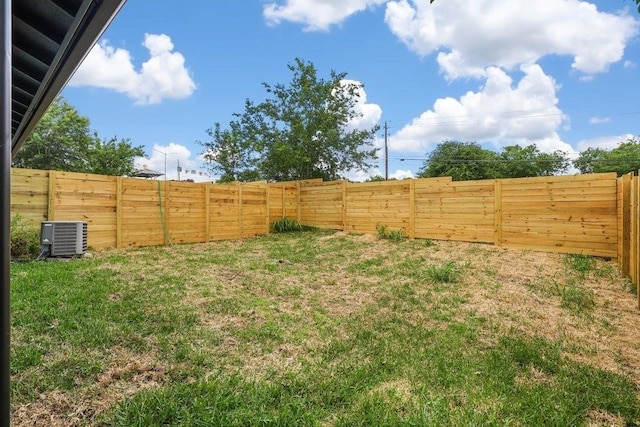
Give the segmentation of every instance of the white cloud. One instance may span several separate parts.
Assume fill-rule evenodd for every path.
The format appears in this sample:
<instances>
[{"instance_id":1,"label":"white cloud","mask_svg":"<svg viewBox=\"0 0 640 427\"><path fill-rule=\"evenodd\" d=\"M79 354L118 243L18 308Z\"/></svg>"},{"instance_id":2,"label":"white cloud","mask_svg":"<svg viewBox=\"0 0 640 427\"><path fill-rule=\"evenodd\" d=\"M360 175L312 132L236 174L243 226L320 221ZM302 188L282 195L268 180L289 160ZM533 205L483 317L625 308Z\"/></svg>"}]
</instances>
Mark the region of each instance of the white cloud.
<instances>
[{"instance_id":1,"label":"white cloud","mask_svg":"<svg viewBox=\"0 0 640 427\"><path fill-rule=\"evenodd\" d=\"M70 86L89 86L110 89L125 94L134 100L138 104L158 104L164 99L182 99L191 95L195 89L195 84L185 66L185 58L181 53L173 51L174 47L170 37L164 34L146 34L143 45L149 50L150 58L143 63L140 70L136 71L129 51L111 46L106 40L94 46L70 81Z\"/></svg>"},{"instance_id":2,"label":"white cloud","mask_svg":"<svg viewBox=\"0 0 640 427\"><path fill-rule=\"evenodd\" d=\"M354 170L345 172L345 177L348 181L355 182L363 182L373 177L384 177L384 172L378 168L373 168L368 171L367 172ZM395 171L389 173L389 179L395 179L400 180L408 178L414 178L414 173L410 170L406 170L398 169Z\"/></svg>"},{"instance_id":3,"label":"white cloud","mask_svg":"<svg viewBox=\"0 0 640 427\"><path fill-rule=\"evenodd\" d=\"M359 115L348 123L348 129L361 129L363 130L370 129L379 123L383 111L379 105L371 103L367 103L367 95L361 82L354 80L345 79L341 81L341 85L354 85L358 87L356 91L358 96L355 99L355 105L354 110Z\"/></svg>"},{"instance_id":4,"label":"white cloud","mask_svg":"<svg viewBox=\"0 0 640 427\"><path fill-rule=\"evenodd\" d=\"M623 64L623 67L627 69L631 69L636 68L637 64L633 61L629 60L625 60Z\"/></svg>"},{"instance_id":5,"label":"white cloud","mask_svg":"<svg viewBox=\"0 0 640 427\"><path fill-rule=\"evenodd\" d=\"M405 179L408 178L414 178L414 173L410 170L405 170L399 169L389 175L389 178L393 178L399 180Z\"/></svg>"},{"instance_id":6,"label":"white cloud","mask_svg":"<svg viewBox=\"0 0 640 427\"><path fill-rule=\"evenodd\" d=\"M180 180L192 179L197 182L204 182L214 180L205 171L204 161L202 155L197 155L193 158L191 151L186 147L180 144L175 143L171 143L167 145L154 144L149 154L149 157L139 157L134 159L134 166L137 168L147 168L164 174L166 165L166 174L168 180L178 180L178 164L182 169L180 176ZM157 178L163 180L164 176Z\"/></svg>"},{"instance_id":7,"label":"white cloud","mask_svg":"<svg viewBox=\"0 0 640 427\"><path fill-rule=\"evenodd\" d=\"M499 68L491 67L486 70L487 80L478 92L468 92L458 99L448 97L439 99L434 103L433 108L423 113L390 138L390 146L393 150L420 153L425 153L444 140L491 142L497 147L513 143L526 144L536 143L542 149L549 151L571 147L561 141L556 131L565 118L563 112L557 107L556 84L553 78L545 74L541 67L537 65L521 66L524 76L514 88L512 78Z\"/></svg>"},{"instance_id":8,"label":"white cloud","mask_svg":"<svg viewBox=\"0 0 640 427\"><path fill-rule=\"evenodd\" d=\"M625 135L610 136L606 136L588 139L584 139L578 142L576 146L577 151L582 152L589 148L600 148L608 150L615 148L622 142L634 137L634 135L630 134L623 134Z\"/></svg>"},{"instance_id":9,"label":"white cloud","mask_svg":"<svg viewBox=\"0 0 640 427\"><path fill-rule=\"evenodd\" d=\"M591 74L606 71L609 65L622 59L626 43L638 33L638 21L625 13L617 15L598 11L594 4L577 0L539 0L523 4L517 1L506 2L502 0L454 0L438 1L433 4L420 0L398 0L388 2L385 19L392 32L412 50L422 56L437 52L437 61L448 80L463 77L483 77L488 66L496 66L509 69L525 64L535 63L545 55L567 55L573 57L572 67L584 73Z\"/></svg>"},{"instance_id":10,"label":"white cloud","mask_svg":"<svg viewBox=\"0 0 640 427\"><path fill-rule=\"evenodd\" d=\"M600 117L594 116L596 117L591 117L589 121L590 123L595 125L600 124L608 123L610 122L610 118L608 117Z\"/></svg>"},{"instance_id":11,"label":"white cloud","mask_svg":"<svg viewBox=\"0 0 640 427\"><path fill-rule=\"evenodd\" d=\"M263 14L268 23L272 25L276 25L283 21L287 21L296 23L303 24L306 31L326 31L333 25L340 23L349 16L384 3L388 0L284 0L284 4L274 1L267 4L263 7Z\"/></svg>"}]
</instances>

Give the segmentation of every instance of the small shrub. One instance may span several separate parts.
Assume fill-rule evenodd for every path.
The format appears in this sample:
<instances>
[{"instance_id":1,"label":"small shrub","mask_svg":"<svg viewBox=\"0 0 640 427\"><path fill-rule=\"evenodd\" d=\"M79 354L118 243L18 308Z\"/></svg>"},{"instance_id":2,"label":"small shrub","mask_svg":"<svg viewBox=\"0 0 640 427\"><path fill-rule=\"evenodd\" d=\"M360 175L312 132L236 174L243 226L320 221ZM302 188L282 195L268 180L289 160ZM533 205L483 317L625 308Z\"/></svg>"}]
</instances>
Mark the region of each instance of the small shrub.
<instances>
[{"instance_id":1,"label":"small shrub","mask_svg":"<svg viewBox=\"0 0 640 427\"><path fill-rule=\"evenodd\" d=\"M302 225L296 220L291 219L287 217L282 218L273 222L272 227L273 231L277 233L291 232L295 232L302 231L303 229Z\"/></svg>"},{"instance_id":2,"label":"small shrub","mask_svg":"<svg viewBox=\"0 0 640 427\"><path fill-rule=\"evenodd\" d=\"M20 258L34 258L38 256L41 251L39 229L31 224L27 223L20 215L17 214L11 218L10 227L10 249L11 257L15 259Z\"/></svg>"},{"instance_id":3,"label":"small shrub","mask_svg":"<svg viewBox=\"0 0 640 427\"><path fill-rule=\"evenodd\" d=\"M436 266L434 265L427 267L426 272L427 277L432 281L438 283L454 283L458 281L462 274L462 266L455 262L451 261L448 261L440 266Z\"/></svg>"},{"instance_id":4,"label":"small shrub","mask_svg":"<svg viewBox=\"0 0 640 427\"><path fill-rule=\"evenodd\" d=\"M381 224L377 224L376 227L377 233L379 238L382 239L390 240L394 242L400 242L404 240L404 236L402 230L388 230L386 225Z\"/></svg>"}]
</instances>

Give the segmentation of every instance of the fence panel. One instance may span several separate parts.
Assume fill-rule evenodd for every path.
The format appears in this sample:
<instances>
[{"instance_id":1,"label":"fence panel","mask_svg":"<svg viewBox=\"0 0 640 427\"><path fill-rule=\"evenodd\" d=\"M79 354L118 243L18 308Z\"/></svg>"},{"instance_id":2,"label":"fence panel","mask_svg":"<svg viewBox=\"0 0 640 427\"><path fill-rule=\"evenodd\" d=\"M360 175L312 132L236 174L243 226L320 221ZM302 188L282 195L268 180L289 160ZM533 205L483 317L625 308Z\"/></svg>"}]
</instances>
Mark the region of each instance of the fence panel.
<instances>
[{"instance_id":1,"label":"fence panel","mask_svg":"<svg viewBox=\"0 0 640 427\"><path fill-rule=\"evenodd\" d=\"M417 180L415 186L415 237L422 238L492 243L494 239L494 213L495 209L494 180L443 182L435 182L431 180Z\"/></svg>"},{"instance_id":2,"label":"fence panel","mask_svg":"<svg viewBox=\"0 0 640 427\"><path fill-rule=\"evenodd\" d=\"M39 227L40 223L48 219L48 198L49 172L40 170L24 169L13 168L11 171L11 215L19 214L25 222L35 225Z\"/></svg>"},{"instance_id":3,"label":"fence panel","mask_svg":"<svg viewBox=\"0 0 640 427\"><path fill-rule=\"evenodd\" d=\"M343 215L343 188L344 184L341 180L336 182L318 183L302 183L299 188L300 194L300 222L304 225L329 229L343 229L344 224Z\"/></svg>"},{"instance_id":4,"label":"fence panel","mask_svg":"<svg viewBox=\"0 0 640 427\"><path fill-rule=\"evenodd\" d=\"M166 211L165 198L167 193L168 185L166 181L145 180L134 178L122 178L122 192L120 199L121 246L131 246L136 247L161 245L167 243L165 236L166 218Z\"/></svg>"},{"instance_id":5,"label":"fence panel","mask_svg":"<svg viewBox=\"0 0 640 427\"><path fill-rule=\"evenodd\" d=\"M389 230L401 230L405 236L409 235L409 229L411 208L409 203L410 199L410 180L395 181L360 183L348 183L346 189L346 231L361 233L376 233L378 224L385 226Z\"/></svg>"},{"instance_id":6,"label":"fence panel","mask_svg":"<svg viewBox=\"0 0 640 427\"><path fill-rule=\"evenodd\" d=\"M257 183L245 183L241 184L242 191L241 194L241 224L242 222L241 237L244 238L264 234L268 234L269 230L268 217L267 182L259 182Z\"/></svg>"},{"instance_id":7,"label":"fence panel","mask_svg":"<svg viewBox=\"0 0 640 427\"><path fill-rule=\"evenodd\" d=\"M170 182L167 197L168 202L166 207L171 240L175 243L186 243L205 242L207 239L206 199L206 184L197 184L186 182Z\"/></svg>"},{"instance_id":8,"label":"fence panel","mask_svg":"<svg viewBox=\"0 0 640 427\"><path fill-rule=\"evenodd\" d=\"M231 183L229 184L222 184L210 185L209 192L209 228L210 232L209 237L210 240L217 240L236 239L241 236L240 205L240 183Z\"/></svg>"},{"instance_id":9,"label":"fence panel","mask_svg":"<svg viewBox=\"0 0 640 427\"><path fill-rule=\"evenodd\" d=\"M616 174L612 173L563 177L529 178L502 180L502 244L509 247L565 253L579 253L609 257L617 257L617 237Z\"/></svg>"}]
</instances>

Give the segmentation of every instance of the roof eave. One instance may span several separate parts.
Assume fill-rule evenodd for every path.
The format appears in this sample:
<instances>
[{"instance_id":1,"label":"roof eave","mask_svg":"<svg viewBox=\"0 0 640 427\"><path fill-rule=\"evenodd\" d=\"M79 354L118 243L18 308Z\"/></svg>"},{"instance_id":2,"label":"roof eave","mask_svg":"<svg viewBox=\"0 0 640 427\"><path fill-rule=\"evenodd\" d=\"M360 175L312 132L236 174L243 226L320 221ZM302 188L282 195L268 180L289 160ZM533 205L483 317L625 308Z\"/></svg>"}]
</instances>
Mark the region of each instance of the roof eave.
<instances>
[{"instance_id":1,"label":"roof eave","mask_svg":"<svg viewBox=\"0 0 640 427\"><path fill-rule=\"evenodd\" d=\"M23 119L12 137L12 157L14 157L21 146L49 106L59 94L88 53L121 8L127 0L88 0L83 3L81 13L77 14L45 77L41 83Z\"/></svg>"}]
</instances>

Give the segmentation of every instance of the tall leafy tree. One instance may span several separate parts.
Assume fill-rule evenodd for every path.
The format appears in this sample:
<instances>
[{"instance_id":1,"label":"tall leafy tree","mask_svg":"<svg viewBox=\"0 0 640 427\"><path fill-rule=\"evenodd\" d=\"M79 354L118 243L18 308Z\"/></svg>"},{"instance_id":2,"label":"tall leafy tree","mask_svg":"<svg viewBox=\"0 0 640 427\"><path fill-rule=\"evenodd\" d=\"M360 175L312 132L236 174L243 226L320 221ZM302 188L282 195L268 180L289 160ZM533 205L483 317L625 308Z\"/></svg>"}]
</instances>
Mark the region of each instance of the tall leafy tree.
<instances>
[{"instance_id":1,"label":"tall leafy tree","mask_svg":"<svg viewBox=\"0 0 640 427\"><path fill-rule=\"evenodd\" d=\"M580 153L579 157L573 161L573 165L582 173L616 172L620 176L630 172L637 173L640 168L640 139L635 137L622 142L615 148L611 150L607 150L599 148L589 148Z\"/></svg>"},{"instance_id":2,"label":"tall leafy tree","mask_svg":"<svg viewBox=\"0 0 640 427\"><path fill-rule=\"evenodd\" d=\"M418 177L424 178L429 177L451 176L453 180L457 181L466 180L474 180L496 178L499 174L499 160L498 156L495 152L483 148L474 142L445 141L437 146L431 153L421 169L418 173Z\"/></svg>"},{"instance_id":3,"label":"tall leafy tree","mask_svg":"<svg viewBox=\"0 0 640 427\"><path fill-rule=\"evenodd\" d=\"M376 149L372 147L378 127L359 129L352 126L353 121L362 115L356 109L361 86L345 81L346 73L331 72L329 79L320 78L314 65L297 58L294 63L287 65L293 76L288 84L263 84L268 96L267 100L257 103L247 100L244 113L237 113L227 129L222 130L218 123L208 132L213 140L201 143L205 148L204 154L210 162L209 169L215 173L221 173L224 179L240 179L257 178L275 181L314 178L329 180L339 179L349 170L368 171L376 157Z\"/></svg>"},{"instance_id":4,"label":"tall leafy tree","mask_svg":"<svg viewBox=\"0 0 640 427\"><path fill-rule=\"evenodd\" d=\"M86 154L94 141L94 137L89 128L90 123L88 118L81 116L76 109L62 98L58 98L54 101L35 127L13 160L13 166L27 168L66 171L84 171L89 167Z\"/></svg>"},{"instance_id":5,"label":"tall leafy tree","mask_svg":"<svg viewBox=\"0 0 640 427\"><path fill-rule=\"evenodd\" d=\"M503 148L499 155L500 165L500 170L499 177L504 178L532 177L539 176L549 176L561 173L566 172L570 164L568 157L563 151L557 150L551 153L546 153L540 152L536 146L534 144L523 147L518 145L508 146Z\"/></svg>"},{"instance_id":6,"label":"tall leafy tree","mask_svg":"<svg viewBox=\"0 0 640 427\"><path fill-rule=\"evenodd\" d=\"M105 140L101 140L98 135L91 131L89 118L83 116L70 104L62 98L58 98L49 108L38 123L13 160L13 167L92 173L108 175L129 175L133 170L133 157L145 155L141 146L134 147L128 139L119 140L115 137Z\"/></svg>"}]
</instances>

